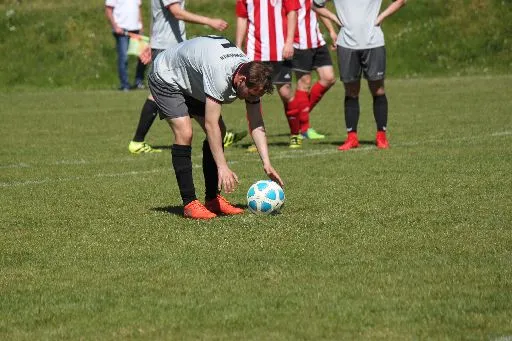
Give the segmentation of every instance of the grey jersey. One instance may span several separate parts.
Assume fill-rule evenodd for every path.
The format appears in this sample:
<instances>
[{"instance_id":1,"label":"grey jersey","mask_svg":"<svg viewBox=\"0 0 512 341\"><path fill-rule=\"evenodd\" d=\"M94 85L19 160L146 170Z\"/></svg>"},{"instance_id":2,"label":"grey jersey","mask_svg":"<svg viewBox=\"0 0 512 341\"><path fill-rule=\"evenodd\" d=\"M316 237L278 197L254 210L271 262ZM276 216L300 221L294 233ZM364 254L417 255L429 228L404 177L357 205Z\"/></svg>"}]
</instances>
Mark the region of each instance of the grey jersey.
<instances>
[{"instance_id":1,"label":"grey jersey","mask_svg":"<svg viewBox=\"0 0 512 341\"><path fill-rule=\"evenodd\" d=\"M382 0L333 0L337 14L343 25L338 36L337 45L347 48L360 50L384 46L385 42L383 32L379 26L374 26L380 10ZM324 7L327 0L313 0L318 7Z\"/></svg>"},{"instance_id":2,"label":"grey jersey","mask_svg":"<svg viewBox=\"0 0 512 341\"><path fill-rule=\"evenodd\" d=\"M172 91L181 92L205 103L207 95L219 102L228 103L233 102L236 98L236 90L232 84L235 72L240 65L249 62L248 57L239 49L225 38L213 35L209 36L199 37L186 41L159 54L155 60L153 65L156 76L166 83Z\"/></svg>"},{"instance_id":3,"label":"grey jersey","mask_svg":"<svg viewBox=\"0 0 512 341\"><path fill-rule=\"evenodd\" d=\"M166 49L186 40L185 23L184 21L176 19L167 8L170 4L179 3L183 9L185 5L185 0L151 0L152 23L151 40L151 48L156 49Z\"/></svg>"}]
</instances>

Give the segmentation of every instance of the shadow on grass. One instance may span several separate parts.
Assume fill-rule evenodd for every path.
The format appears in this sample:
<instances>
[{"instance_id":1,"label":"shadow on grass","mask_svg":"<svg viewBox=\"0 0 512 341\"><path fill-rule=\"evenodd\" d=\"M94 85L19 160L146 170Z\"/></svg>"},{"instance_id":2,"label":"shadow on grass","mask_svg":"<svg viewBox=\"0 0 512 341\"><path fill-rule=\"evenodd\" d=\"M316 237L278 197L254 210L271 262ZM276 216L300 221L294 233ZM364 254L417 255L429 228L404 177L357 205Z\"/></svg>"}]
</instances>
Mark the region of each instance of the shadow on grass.
<instances>
[{"instance_id":1,"label":"shadow on grass","mask_svg":"<svg viewBox=\"0 0 512 341\"><path fill-rule=\"evenodd\" d=\"M175 215L178 215L183 216L183 206L179 205L181 206L172 206L158 207L152 208L149 210L153 211L158 212L163 212Z\"/></svg>"},{"instance_id":2,"label":"shadow on grass","mask_svg":"<svg viewBox=\"0 0 512 341\"><path fill-rule=\"evenodd\" d=\"M343 141L321 141L315 140L315 142L314 143L318 145L334 145L339 146L343 144L345 142ZM361 145L375 145L375 141L369 140L360 140L359 143Z\"/></svg>"},{"instance_id":3,"label":"shadow on grass","mask_svg":"<svg viewBox=\"0 0 512 341\"><path fill-rule=\"evenodd\" d=\"M160 149L170 150L171 148L171 146L169 145L152 145L153 148Z\"/></svg>"},{"instance_id":4,"label":"shadow on grass","mask_svg":"<svg viewBox=\"0 0 512 341\"><path fill-rule=\"evenodd\" d=\"M343 144L344 140L340 141L320 140L310 140L312 141L305 140L304 144L307 143L312 143L318 145L332 145L339 146ZM268 147L285 147L290 146L288 142L282 141L284 142L268 142ZM251 143L237 143L227 148L246 149L253 144ZM375 140L360 140L359 143L361 145L375 145ZM172 146L166 145L154 145L153 148L168 150L170 150ZM288 136L290 135L284 134L278 134L272 136Z\"/></svg>"},{"instance_id":5,"label":"shadow on grass","mask_svg":"<svg viewBox=\"0 0 512 341\"><path fill-rule=\"evenodd\" d=\"M287 142L268 142L268 146L271 147L278 147L289 146L289 143ZM239 143L229 147L229 148L233 148L246 149L253 144L251 143Z\"/></svg>"},{"instance_id":6,"label":"shadow on grass","mask_svg":"<svg viewBox=\"0 0 512 341\"><path fill-rule=\"evenodd\" d=\"M163 212L174 215L183 216L183 206L178 206L174 205L172 206L156 207L149 209L152 211L159 212ZM244 204L233 204L233 206L246 210L247 210L248 206Z\"/></svg>"}]
</instances>

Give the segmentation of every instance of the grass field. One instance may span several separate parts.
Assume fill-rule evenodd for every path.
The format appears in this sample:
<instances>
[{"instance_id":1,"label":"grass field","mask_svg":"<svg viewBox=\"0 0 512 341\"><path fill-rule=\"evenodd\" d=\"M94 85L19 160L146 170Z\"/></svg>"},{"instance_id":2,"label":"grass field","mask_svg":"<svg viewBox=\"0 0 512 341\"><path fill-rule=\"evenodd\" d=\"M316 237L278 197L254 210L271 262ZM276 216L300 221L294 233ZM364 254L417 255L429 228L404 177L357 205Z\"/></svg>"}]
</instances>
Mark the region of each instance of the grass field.
<instances>
[{"instance_id":1,"label":"grass field","mask_svg":"<svg viewBox=\"0 0 512 341\"><path fill-rule=\"evenodd\" d=\"M182 219L179 196L170 164L171 136L165 123L156 122L147 141L167 149L161 154L132 157L127 151L146 92L119 93L112 91L43 91L0 94L1 137L0 162L0 265L0 340L350 340L512 340L512 117L511 76L465 78L389 80L387 86L390 105L390 150L377 151L372 144L375 132L370 100L365 88L361 97L362 115L359 127L362 148L342 153L335 150L344 138L341 85L337 84L312 113L312 125L329 136L324 142L306 142L302 150L292 151L287 147L287 127L277 95L265 99L264 106L272 160L286 184L287 202L280 216L262 217L249 214L203 222ZM227 198L240 205L245 205L245 193L252 182L265 178L257 156L246 152L243 144L227 149L227 156L241 181L240 188ZM233 129L245 129L244 108L238 103L225 107L224 118ZM192 161L199 166L203 134L197 130ZM201 168L194 169L199 198L204 195Z\"/></svg>"}]
</instances>

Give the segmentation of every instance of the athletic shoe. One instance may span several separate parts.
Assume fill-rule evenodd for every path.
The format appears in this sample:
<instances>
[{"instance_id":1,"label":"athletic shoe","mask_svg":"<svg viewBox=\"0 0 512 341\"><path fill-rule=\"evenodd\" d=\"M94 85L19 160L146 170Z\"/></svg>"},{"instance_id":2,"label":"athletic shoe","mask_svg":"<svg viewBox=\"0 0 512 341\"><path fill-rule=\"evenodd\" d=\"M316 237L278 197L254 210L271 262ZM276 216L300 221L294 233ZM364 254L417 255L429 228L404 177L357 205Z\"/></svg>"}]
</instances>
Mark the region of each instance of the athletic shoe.
<instances>
[{"instance_id":1,"label":"athletic shoe","mask_svg":"<svg viewBox=\"0 0 512 341\"><path fill-rule=\"evenodd\" d=\"M256 148L255 144L252 144L248 146L247 151L248 152L252 153L257 152L257 146Z\"/></svg>"},{"instance_id":2,"label":"athletic shoe","mask_svg":"<svg viewBox=\"0 0 512 341\"><path fill-rule=\"evenodd\" d=\"M205 204L206 209L217 214L228 215L234 215L241 214L245 211L244 210L240 208L238 208L230 204L225 198L220 195L217 195L217 197L209 201Z\"/></svg>"},{"instance_id":3,"label":"athletic shoe","mask_svg":"<svg viewBox=\"0 0 512 341\"><path fill-rule=\"evenodd\" d=\"M289 148L298 149L296 148L301 148L302 144L302 139L300 134L298 135L291 135L290 137Z\"/></svg>"},{"instance_id":4,"label":"athletic shoe","mask_svg":"<svg viewBox=\"0 0 512 341\"><path fill-rule=\"evenodd\" d=\"M356 132L349 132L347 138L344 143L340 147L339 145L338 150L343 151L345 151L353 148L357 148L359 145L357 134Z\"/></svg>"},{"instance_id":5,"label":"athletic shoe","mask_svg":"<svg viewBox=\"0 0 512 341\"><path fill-rule=\"evenodd\" d=\"M382 131L378 131L376 135L376 145L378 149L385 149L389 148L389 143L386 137L386 132Z\"/></svg>"},{"instance_id":6,"label":"athletic shoe","mask_svg":"<svg viewBox=\"0 0 512 341\"><path fill-rule=\"evenodd\" d=\"M324 139L325 137L325 135L319 134L316 130L312 128L308 128L308 130L304 133L302 133L302 137L305 139L313 139L311 140L318 139Z\"/></svg>"},{"instance_id":7,"label":"athletic shoe","mask_svg":"<svg viewBox=\"0 0 512 341\"><path fill-rule=\"evenodd\" d=\"M153 148L148 144L144 142L139 142L131 141L128 147L129 151L134 154L149 153L158 153L162 151L161 149L157 149Z\"/></svg>"},{"instance_id":8,"label":"athletic shoe","mask_svg":"<svg viewBox=\"0 0 512 341\"><path fill-rule=\"evenodd\" d=\"M206 208L200 201L196 199L185 206L184 207L184 216L188 218L197 219L211 219L216 217L216 214L213 213Z\"/></svg>"},{"instance_id":9,"label":"athletic shoe","mask_svg":"<svg viewBox=\"0 0 512 341\"><path fill-rule=\"evenodd\" d=\"M234 133L231 131L227 131L224 137L223 141L224 147L228 147L236 143L241 140L246 136L247 136L248 132L244 130L240 132Z\"/></svg>"}]
</instances>

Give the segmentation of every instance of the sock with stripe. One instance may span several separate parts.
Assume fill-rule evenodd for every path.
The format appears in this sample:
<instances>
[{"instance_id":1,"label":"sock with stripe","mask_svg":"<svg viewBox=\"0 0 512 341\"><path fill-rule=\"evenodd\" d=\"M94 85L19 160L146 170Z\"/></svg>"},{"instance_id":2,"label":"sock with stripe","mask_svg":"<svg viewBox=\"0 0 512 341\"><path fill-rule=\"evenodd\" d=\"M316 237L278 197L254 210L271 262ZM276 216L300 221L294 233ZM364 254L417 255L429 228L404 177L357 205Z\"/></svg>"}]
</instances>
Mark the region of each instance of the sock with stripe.
<instances>
[{"instance_id":1,"label":"sock with stripe","mask_svg":"<svg viewBox=\"0 0 512 341\"><path fill-rule=\"evenodd\" d=\"M346 96L344 100L345 120L347 131L352 132L356 132L360 113L360 109L358 97L352 97Z\"/></svg>"},{"instance_id":2,"label":"sock with stripe","mask_svg":"<svg viewBox=\"0 0 512 341\"><path fill-rule=\"evenodd\" d=\"M382 95L373 97L373 108L374 116L377 127L377 131L384 131L386 130L388 115L388 103L386 95Z\"/></svg>"}]
</instances>

